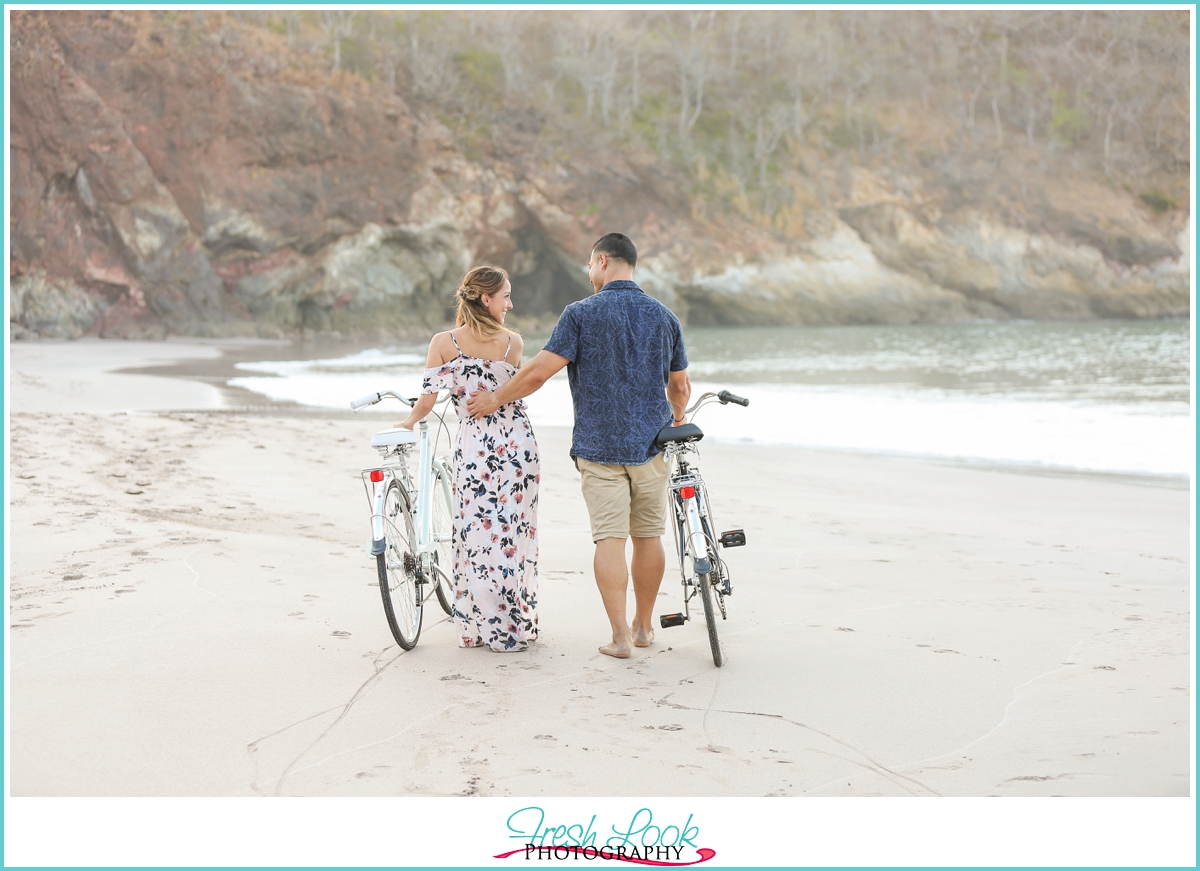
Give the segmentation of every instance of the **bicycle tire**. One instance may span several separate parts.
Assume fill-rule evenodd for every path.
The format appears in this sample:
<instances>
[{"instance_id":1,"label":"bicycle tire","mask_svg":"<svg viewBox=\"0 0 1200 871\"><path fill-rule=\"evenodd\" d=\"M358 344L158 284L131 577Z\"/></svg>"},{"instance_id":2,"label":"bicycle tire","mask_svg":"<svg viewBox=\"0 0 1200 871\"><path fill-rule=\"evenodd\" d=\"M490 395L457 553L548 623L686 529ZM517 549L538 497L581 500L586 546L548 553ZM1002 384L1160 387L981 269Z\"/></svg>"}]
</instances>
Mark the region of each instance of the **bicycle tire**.
<instances>
[{"instance_id":1,"label":"bicycle tire","mask_svg":"<svg viewBox=\"0 0 1200 871\"><path fill-rule=\"evenodd\" d=\"M704 510L701 515L701 522L707 541L707 552L712 570L700 577L701 591L710 645L712 651L714 663L717 667L722 667L726 659L717 634L717 607L720 607L720 619L725 620L724 601L719 601L714 605L713 598L722 594L713 588L721 581L722 573L719 545L713 535L709 512L711 506L706 487L701 483L704 495Z\"/></svg>"},{"instance_id":2,"label":"bicycle tire","mask_svg":"<svg viewBox=\"0 0 1200 871\"><path fill-rule=\"evenodd\" d=\"M724 594L720 585L726 582L725 571L721 557L720 545L713 533L709 515L707 513L701 515L701 521L708 543L709 556L713 568L710 578L722 620L726 620L726 610L724 602ZM705 505L709 504L706 489L705 491Z\"/></svg>"},{"instance_id":3,"label":"bicycle tire","mask_svg":"<svg viewBox=\"0 0 1200 871\"><path fill-rule=\"evenodd\" d=\"M453 504L449 474L442 463L436 463L431 508L431 532L437 544L433 554L434 560L434 584L438 600L443 610L448 616L452 616L455 595L453 559Z\"/></svg>"},{"instance_id":4,"label":"bicycle tire","mask_svg":"<svg viewBox=\"0 0 1200 871\"><path fill-rule=\"evenodd\" d=\"M384 521L385 543L384 552L377 555L377 568L380 590L386 617L393 636L403 650L410 650L416 645L422 627L423 605L420 587L416 582L416 570L419 565L410 545L415 534L408 497L396 481L391 481L384 499Z\"/></svg>"},{"instance_id":5,"label":"bicycle tire","mask_svg":"<svg viewBox=\"0 0 1200 871\"><path fill-rule=\"evenodd\" d=\"M714 594L712 589L711 572L697 576L710 645L714 663L718 667L723 666L725 659L722 647L718 638L715 609L712 599Z\"/></svg>"}]
</instances>

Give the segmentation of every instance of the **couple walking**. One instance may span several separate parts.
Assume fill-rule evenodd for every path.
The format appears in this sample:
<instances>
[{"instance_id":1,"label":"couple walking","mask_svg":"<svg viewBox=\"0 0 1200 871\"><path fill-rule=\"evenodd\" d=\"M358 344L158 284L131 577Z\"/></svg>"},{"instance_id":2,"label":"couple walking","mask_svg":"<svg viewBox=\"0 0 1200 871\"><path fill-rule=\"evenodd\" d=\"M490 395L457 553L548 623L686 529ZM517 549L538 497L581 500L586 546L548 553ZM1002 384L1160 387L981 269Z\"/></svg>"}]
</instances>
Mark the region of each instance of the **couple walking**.
<instances>
[{"instance_id":1,"label":"couple walking","mask_svg":"<svg viewBox=\"0 0 1200 871\"><path fill-rule=\"evenodd\" d=\"M505 315L512 307L510 283L504 270L485 266L468 271L457 293L456 329L433 336L427 358L422 396L401 426L411 428L429 413L439 390L450 389L460 424L454 458L454 620L462 647L484 646L497 651L524 650L537 636L537 495L540 472L539 453L523 400L566 366L575 414L571 455L579 471L595 548L593 572L612 628L612 640L598 649L620 659L653 642L652 609L666 566L661 537L666 527L669 468L653 439L664 425L682 425L691 389L680 322L668 308L642 291L632 279L638 253L628 237L613 232L596 241L589 262L589 277L595 293L565 308L546 346L523 367L521 338L504 327ZM631 572L636 604L632 625L627 619L626 600ZM633 537L632 564L626 564L626 539Z\"/></svg>"}]
</instances>

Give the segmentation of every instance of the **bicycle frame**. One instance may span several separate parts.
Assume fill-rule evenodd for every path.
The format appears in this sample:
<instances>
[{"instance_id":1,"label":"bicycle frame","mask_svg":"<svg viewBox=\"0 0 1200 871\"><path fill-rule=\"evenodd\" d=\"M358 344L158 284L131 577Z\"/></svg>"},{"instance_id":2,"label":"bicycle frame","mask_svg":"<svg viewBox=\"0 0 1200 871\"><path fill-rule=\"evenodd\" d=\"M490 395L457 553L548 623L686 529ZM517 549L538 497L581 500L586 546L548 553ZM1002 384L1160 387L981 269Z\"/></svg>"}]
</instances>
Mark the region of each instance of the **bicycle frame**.
<instances>
[{"instance_id":1,"label":"bicycle frame","mask_svg":"<svg viewBox=\"0 0 1200 871\"><path fill-rule=\"evenodd\" d=\"M683 522L680 531L680 555L686 554L692 559L694 575L705 574L712 570L706 533L701 520L702 515L707 516L707 505L704 500L703 482L688 468L686 460L681 457L677 461L679 465L677 470L672 476L669 486L677 498L675 505L677 513L682 509L682 515L676 519ZM685 452L686 448L682 447L670 452L668 456ZM691 496L683 495L690 490Z\"/></svg>"},{"instance_id":2,"label":"bicycle frame","mask_svg":"<svg viewBox=\"0 0 1200 871\"><path fill-rule=\"evenodd\" d=\"M372 556L383 554L386 546L386 522L384 504L390 483L396 480L407 494L415 495L416 511L414 534L421 563L421 576L426 577L431 557L439 542L432 533L432 491L435 475L442 481L449 502L449 473L441 458L432 456L428 423L424 419L418 423L415 437L417 445L417 481L414 489L407 461L412 451L412 442L398 441L379 446L384 452L384 459L394 454L398 462L376 468L383 473L382 480L375 482L372 503ZM359 401L365 404L372 404L385 396L391 396L410 406L412 402L388 390ZM364 475L377 469L366 469Z\"/></svg>"}]
</instances>

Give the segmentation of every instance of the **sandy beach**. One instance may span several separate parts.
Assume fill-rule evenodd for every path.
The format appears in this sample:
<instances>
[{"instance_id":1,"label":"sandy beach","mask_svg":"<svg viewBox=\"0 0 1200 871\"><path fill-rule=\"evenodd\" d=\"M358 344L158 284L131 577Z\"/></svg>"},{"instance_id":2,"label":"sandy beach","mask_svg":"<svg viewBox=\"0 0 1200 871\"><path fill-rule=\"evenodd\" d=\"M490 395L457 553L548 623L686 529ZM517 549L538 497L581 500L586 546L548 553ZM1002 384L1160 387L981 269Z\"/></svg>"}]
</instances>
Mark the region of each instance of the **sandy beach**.
<instances>
[{"instance_id":1,"label":"sandy beach","mask_svg":"<svg viewBox=\"0 0 1200 871\"><path fill-rule=\"evenodd\" d=\"M448 620L432 602L417 649L402 653L387 632L367 544L369 511L358 473L376 459L368 439L393 418L234 412L218 389L191 381L110 372L114 369L220 354L215 344L17 342L10 348L9 669L12 796L1187 796L1190 788L1190 640L1189 491L1080 475L1038 475L862 455L705 442L701 458L721 528L745 527L749 545L727 553L735 590L722 631L729 663L713 668L701 619L659 632L655 644L623 662L597 654L607 626L590 571L591 543L566 429L542 428L540 640L528 653L508 655L457 648ZM680 588L669 561L659 612L680 610Z\"/></svg>"}]
</instances>

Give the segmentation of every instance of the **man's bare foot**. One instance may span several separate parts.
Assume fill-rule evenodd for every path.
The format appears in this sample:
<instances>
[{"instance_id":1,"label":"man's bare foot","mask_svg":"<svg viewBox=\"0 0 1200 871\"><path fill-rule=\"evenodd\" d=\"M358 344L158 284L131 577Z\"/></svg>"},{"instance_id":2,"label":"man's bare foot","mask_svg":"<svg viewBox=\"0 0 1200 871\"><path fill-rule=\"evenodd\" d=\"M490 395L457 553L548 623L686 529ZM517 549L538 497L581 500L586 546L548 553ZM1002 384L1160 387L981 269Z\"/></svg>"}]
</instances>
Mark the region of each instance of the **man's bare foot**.
<instances>
[{"instance_id":1,"label":"man's bare foot","mask_svg":"<svg viewBox=\"0 0 1200 871\"><path fill-rule=\"evenodd\" d=\"M621 659L630 658L631 654L631 648L628 642L621 644L614 642L597 648L601 653Z\"/></svg>"},{"instance_id":2,"label":"man's bare foot","mask_svg":"<svg viewBox=\"0 0 1200 871\"><path fill-rule=\"evenodd\" d=\"M652 629L644 632L635 627L632 630L632 642L635 647L642 648L649 647L652 643L655 637Z\"/></svg>"}]
</instances>

